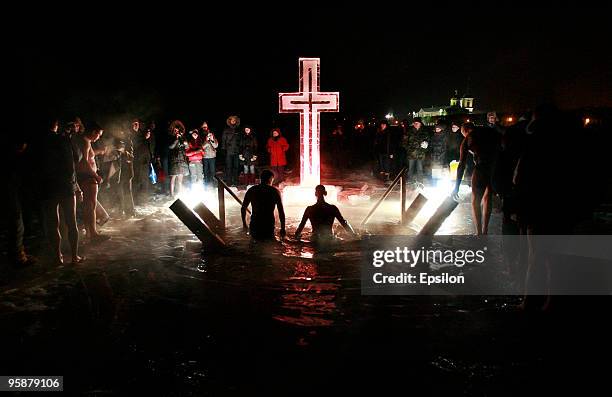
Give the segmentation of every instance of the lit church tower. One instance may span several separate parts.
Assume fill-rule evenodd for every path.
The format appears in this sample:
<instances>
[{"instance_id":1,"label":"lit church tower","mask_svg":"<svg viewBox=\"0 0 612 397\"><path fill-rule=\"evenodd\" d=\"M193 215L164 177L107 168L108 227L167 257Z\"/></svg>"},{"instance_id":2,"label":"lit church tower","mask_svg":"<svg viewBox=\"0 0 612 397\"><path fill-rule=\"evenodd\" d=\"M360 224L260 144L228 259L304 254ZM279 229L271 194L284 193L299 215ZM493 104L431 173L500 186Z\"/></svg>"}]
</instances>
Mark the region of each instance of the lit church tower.
<instances>
[{"instance_id":1,"label":"lit church tower","mask_svg":"<svg viewBox=\"0 0 612 397\"><path fill-rule=\"evenodd\" d=\"M466 93L461 97L460 102L460 106L465 109L472 113L474 109L474 99L472 95L468 93Z\"/></svg>"},{"instance_id":2,"label":"lit church tower","mask_svg":"<svg viewBox=\"0 0 612 397\"><path fill-rule=\"evenodd\" d=\"M455 107L459 106L458 90L455 90L454 93L453 97L450 100L450 105L451 107Z\"/></svg>"}]
</instances>

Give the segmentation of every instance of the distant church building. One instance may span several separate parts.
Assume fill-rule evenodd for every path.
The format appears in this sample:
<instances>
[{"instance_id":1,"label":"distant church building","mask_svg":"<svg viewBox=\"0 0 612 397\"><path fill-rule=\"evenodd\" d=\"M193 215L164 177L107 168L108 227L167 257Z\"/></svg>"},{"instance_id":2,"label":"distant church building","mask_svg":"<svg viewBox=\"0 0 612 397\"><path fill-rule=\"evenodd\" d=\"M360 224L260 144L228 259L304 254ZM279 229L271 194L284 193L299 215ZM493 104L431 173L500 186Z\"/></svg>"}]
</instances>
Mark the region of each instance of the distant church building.
<instances>
[{"instance_id":1,"label":"distant church building","mask_svg":"<svg viewBox=\"0 0 612 397\"><path fill-rule=\"evenodd\" d=\"M468 92L460 96L459 97L458 92L456 89L453 96L450 100L450 106L445 105L422 108L417 112L413 112L413 117L421 117L425 124L432 124L437 118L449 115L458 114L468 114L474 112L474 97Z\"/></svg>"}]
</instances>

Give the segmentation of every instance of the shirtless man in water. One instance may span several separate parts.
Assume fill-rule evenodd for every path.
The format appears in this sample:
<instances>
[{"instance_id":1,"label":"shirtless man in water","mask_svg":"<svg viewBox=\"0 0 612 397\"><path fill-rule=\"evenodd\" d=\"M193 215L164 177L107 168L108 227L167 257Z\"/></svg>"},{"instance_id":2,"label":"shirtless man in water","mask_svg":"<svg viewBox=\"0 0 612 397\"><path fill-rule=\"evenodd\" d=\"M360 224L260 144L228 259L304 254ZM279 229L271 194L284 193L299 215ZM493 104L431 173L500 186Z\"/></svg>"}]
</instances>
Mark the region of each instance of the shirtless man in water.
<instances>
[{"instance_id":1,"label":"shirtless man in water","mask_svg":"<svg viewBox=\"0 0 612 397\"><path fill-rule=\"evenodd\" d=\"M346 231L354 235L355 233L350 224L345 220L336 206L325 202L326 189L322 184L315 187L315 195L317 199L317 203L306 208L300 224L295 233L295 237L298 241L301 237L301 232L309 219L312 227L312 238L314 242L321 242L333 240L332 226L336 218Z\"/></svg>"},{"instance_id":2,"label":"shirtless man in water","mask_svg":"<svg viewBox=\"0 0 612 397\"><path fill-rule=\"evenodd\" d=\"M285 228L285 215L281 195L278 189L272 186L274 175L270 170L263 170L260 175L261 183L248 189L245 195L241 209L241 214L244 230L250 232L251 237L256 240L273 240L275 237L275 225L274 208L278 210L280 225L280 235L281 239L285 237L286 233ZM246 219L246 212L250 204L252 208L252 212L249 226L247 226Z\"/></svg>"},{"instance_id":3,"label":"shirtless man in water","mask_svg":"<svg viewBox=\"0 0 612 397\"><path fill-rule=\"evenodd\" d=\"M474 161L474 169L472 175L472 212L477 235L488 234L488 229L492 208L492 198L493 192L492 183L492 179L498 154L499 142L499 135L493 130L486 128L475 128L474 123L464 123L461 128L461 132L464 137L460 147L460 158L457 172L456 185L452 196L457 200L459 190L467 164L468 154L472 153Z\"/></svg>"}]
</instances>

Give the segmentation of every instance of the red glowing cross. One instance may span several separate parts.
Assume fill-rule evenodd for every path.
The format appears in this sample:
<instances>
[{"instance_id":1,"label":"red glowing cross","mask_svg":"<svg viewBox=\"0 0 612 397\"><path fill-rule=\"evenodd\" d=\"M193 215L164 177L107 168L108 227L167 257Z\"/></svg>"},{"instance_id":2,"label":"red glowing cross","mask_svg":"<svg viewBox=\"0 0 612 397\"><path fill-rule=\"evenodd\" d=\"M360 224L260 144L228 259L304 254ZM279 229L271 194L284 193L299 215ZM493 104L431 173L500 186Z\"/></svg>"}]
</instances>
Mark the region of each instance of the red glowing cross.
<instances>
[{"instance_id":1,"label":"red glowing cross","mask_svg":"<svg viewBox=\"0 0 612 397\"><path fill-rule=\"evenodd\" d=\"M299 92L289 93L279 93L279 113L300 113L300 186L317 186L320 182L320 112L339 112L339 92L320 92L319 78L320 58L299 58Z\"/></svg>"}]
</instances>

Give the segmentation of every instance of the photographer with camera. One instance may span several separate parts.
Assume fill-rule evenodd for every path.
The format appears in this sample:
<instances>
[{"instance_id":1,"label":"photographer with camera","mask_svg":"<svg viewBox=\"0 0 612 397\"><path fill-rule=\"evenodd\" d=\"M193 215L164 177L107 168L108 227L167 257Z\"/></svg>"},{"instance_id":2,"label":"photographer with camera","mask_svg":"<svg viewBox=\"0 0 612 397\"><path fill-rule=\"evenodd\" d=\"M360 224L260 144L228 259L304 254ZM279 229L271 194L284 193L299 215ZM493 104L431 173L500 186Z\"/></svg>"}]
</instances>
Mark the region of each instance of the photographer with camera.
<instances>
[{"instance_id":1,"label":"photographer with camera","mask_svg":"<svg viewBox=\"0 0 612 397\"><path fill-rule=\"evenodd\" d=\"M214 178L216 171L216 154L219 144L214 134L209 128L208 124L206 121L202 123L200 130L200 136L204 137L203 152L203 166L204 182L205 186L213 186L214 182Z\"/></svg>"},{"instance_id":2,"label":"photographer with camera","mask_svg":"<svg viewBox=\"0 0 612 397\"><path fill-rule=\"evenodd\" d=\"M169 133L171 137L170 141L172 142L169 146L169 164L170 186L170 192L172 197L178 196L182 188L183 178L185 175L189 175L189 168L187 162L186 149L189 145L185 137L185 128L183 123L179 120L175 120L170 124Z\"/></svg>"},{"instance_id":3,"label":"photographer with camera","mask_svg":"<svg viewBox=\"0 0 612 397\"><path fill-rule=\"evenodd\" d=\"M198 129L192 129L187 136L188 141L188 145L186 148L186 153L189 163L188 165L192 189L202 185L203 169L202 158L203 160L203 142L200 137Z\"/></svg>"}]
</instances>

